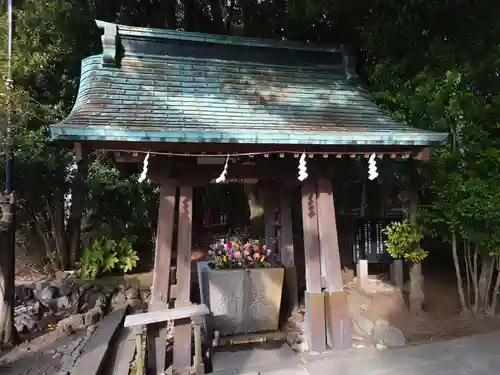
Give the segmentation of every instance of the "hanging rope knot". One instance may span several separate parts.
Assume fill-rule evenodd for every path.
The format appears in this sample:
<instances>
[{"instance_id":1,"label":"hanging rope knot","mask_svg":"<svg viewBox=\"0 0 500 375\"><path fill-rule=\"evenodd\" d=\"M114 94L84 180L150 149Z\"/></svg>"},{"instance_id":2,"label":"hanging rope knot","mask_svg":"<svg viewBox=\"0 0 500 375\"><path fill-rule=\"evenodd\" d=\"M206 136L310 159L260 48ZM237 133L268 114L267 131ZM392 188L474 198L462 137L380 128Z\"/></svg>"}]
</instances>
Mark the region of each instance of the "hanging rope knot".
<instances>
[{"instance_id":1,"label":"hanging rope knot","mask_svg":"<svg viewBox=\"0 0 500 375\"><path fill-rule=\"evenodd\" d=\"M227 170L228 169L229 153L226 158L226 159L223 170L218 178L216 179L216 183L220 183L225 181L226 180Z\"/></svg>"},{"instance_id":2,"label":"hanging rope knot","mask_svg":"<svg viewBox=\"0 0 500 375\"><path fill-rule=\"evenodd\" d=\"M304 181L308 176L307 171L306 156L303 152L299 160L298 171L298 180L300 181Z\"/></svg>"},{"instance_id":3,"label":"hanging rope knot","mask_svg":"<svg viewBox=\"0 0 500 375\"><path fill-rule=\"evenodd\" d=\"M143 163L143 169L140 176L139 177L138 182L141 183L145 181L147 177L148 168L149 160L150 153L148 152L145 157Z\"/></svg>"},{"instance_id":4,"label":"hanging rope knot","mask_svg":"<svg viewBox=\"0 0 500 375\"><path fill-rule=\"evenodd\" d=\"M373 180L377 178L379 175L377 170L376 159L375 161L376 156L374 152L369 158L368 163L368 178L369 180Z\"/></svg>"}]
</instances>

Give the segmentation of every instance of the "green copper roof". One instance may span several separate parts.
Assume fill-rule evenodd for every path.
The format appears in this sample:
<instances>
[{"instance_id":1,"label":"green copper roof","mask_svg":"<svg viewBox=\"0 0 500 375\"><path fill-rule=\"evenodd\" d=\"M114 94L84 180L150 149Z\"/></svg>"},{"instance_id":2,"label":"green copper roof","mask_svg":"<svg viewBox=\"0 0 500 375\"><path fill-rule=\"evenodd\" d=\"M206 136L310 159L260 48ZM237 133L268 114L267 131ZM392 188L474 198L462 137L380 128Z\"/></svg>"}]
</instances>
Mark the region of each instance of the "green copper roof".
<instances>
[{"instance_id":1,"label":"green copper roof","mask_svg":"<svg viewBox=\"0 0 500 375\"><path fill-rule=\"evenodd\" d=\"M114 141L252 143L331 145L426 145L444 140L448 134L422 131L393 120L373 103L368 93L356 85L348 60L341 49L290 42L208 35L176 31L136 28L98 22L105 31L103 37L103 54L83 60L80 86L74 108L65 120L50 127L54 139Z\"/></svg>"}]
</instances>

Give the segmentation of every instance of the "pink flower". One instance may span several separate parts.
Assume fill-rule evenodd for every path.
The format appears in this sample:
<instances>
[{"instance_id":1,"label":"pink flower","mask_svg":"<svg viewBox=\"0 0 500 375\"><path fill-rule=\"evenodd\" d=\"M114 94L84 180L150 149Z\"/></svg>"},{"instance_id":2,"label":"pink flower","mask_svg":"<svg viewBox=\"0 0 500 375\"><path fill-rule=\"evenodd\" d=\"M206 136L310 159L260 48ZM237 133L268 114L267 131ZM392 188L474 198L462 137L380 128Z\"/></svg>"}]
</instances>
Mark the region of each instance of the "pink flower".
<instances>
[{"instance_id":1,"label":"pink flower","mask_svg":"<svg viewBox=\"0 0 500 375\"><path fill-rule=\"evenodd\" d=\"M233 245L231 242L227 242L227 244L226 245L228 249L232 249Z\"/></svg>"}]
</instances>

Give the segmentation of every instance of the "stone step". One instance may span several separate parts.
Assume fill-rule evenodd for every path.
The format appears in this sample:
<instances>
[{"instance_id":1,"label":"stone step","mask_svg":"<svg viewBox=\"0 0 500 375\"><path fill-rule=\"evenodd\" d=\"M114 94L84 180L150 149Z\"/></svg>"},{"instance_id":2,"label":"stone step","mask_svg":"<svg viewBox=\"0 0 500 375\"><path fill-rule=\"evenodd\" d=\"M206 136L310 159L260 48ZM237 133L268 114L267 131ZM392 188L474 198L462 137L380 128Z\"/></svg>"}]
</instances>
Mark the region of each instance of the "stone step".
<instances>
[{"instance_id":1,"label":"stone step","mask_svg":"<svg viewBox=\"0 0 500 375\"><path fill-rule=\"evenodd\" d=\"M109 349L117 338L123 324L123 321L127 311L127 307L123 307L112 312L102 319L92 337L87 343L82 354L77 361L70 373L72 375L100 375L104 369L108 354L109 354Z\"/></svg>"}]
</instances>

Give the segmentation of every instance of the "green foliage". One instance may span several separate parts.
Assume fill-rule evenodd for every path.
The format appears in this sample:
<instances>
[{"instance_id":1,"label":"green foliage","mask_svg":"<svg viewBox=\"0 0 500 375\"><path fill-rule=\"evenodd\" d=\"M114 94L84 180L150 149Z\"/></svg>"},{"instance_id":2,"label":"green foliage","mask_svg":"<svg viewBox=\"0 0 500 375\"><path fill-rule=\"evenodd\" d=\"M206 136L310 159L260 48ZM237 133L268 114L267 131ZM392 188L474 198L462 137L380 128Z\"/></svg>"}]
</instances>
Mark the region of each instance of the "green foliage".
<instances>
[{"instance_id":1,"label":"green foliage","mask_svg":"<svg viewBox=\"0 0 500 375\"><path fill-rule=\"evenodd\" d=\"M136 266L139 259L137 253L133 248L133 244L136 238L130 237L125 237L118 241L112 239L107 237L102 237L95 240L90 248L86 248L80 261L77 266L79 276L85 279L94 279L100 275L114 271L120 271L124 273L132 271Z\"/></svg>"},{"instance_id":2,"label":"green foliage","mask_svg":"<svg viewBox=\"0 0 500 375\"><path fill-rule=\"evenodd\" d=\"M387 237L384 243L389 254L395 259L403 259L410 262L416 263L421 262L428 256L428 252L424 250L420 247L420 243L422 236L420 230L411 224L407 218L403 222L392 222L388 227L383 230Z\"/></svg>"}]
</instances>

